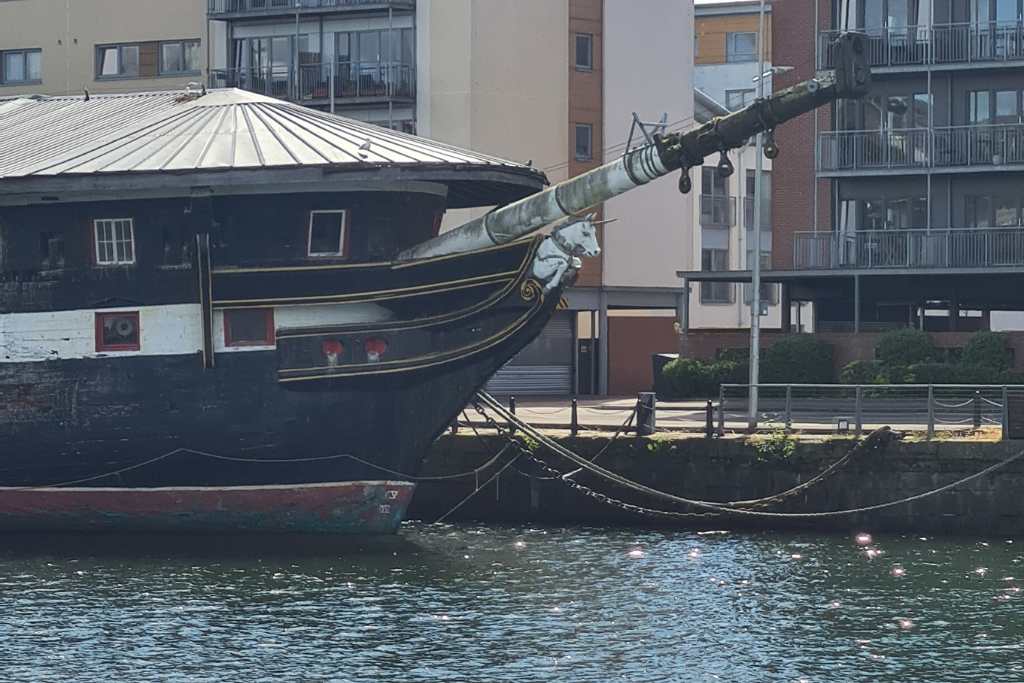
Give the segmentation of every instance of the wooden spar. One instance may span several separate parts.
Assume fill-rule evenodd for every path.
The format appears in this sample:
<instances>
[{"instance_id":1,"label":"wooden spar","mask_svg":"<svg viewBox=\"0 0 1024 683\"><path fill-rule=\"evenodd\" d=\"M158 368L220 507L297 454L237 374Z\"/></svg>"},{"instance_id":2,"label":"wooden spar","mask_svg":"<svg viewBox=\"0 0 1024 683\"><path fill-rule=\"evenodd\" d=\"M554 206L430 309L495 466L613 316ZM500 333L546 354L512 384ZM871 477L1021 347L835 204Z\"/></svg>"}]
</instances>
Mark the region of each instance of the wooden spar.
<instances>
[{"instance_id":1,"label":"wooden spar","mask_svg":"<svg viewBox=\"0 0 1024 683\"><path fill-rule=\"evenodd\" d=\"M718 117L694 130L655 137L654 142L629 152L609 163L494 211L400 253L397 260L410 260L471 251L514 240L559 220L579 215L595 205L681 168L680 191L689 192L688 168L701 164L706 156L744 145L751 136L763 132L770 134L776 126L839 98L858 98L866 93L871 78L864 53L864 35L844 32L836 41L837 69L800 83L724 117ZM769 136L765 154L775 156L777 149Z\"/></svg>"}]
</instances>

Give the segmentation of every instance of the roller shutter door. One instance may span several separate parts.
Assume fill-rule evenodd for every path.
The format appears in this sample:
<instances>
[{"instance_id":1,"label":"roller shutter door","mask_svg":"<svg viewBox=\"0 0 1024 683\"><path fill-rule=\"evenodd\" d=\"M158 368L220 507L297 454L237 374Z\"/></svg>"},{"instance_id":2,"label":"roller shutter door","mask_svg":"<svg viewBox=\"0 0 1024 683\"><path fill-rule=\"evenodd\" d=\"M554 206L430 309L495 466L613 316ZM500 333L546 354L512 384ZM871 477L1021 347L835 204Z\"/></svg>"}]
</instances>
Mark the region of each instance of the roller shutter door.
<instances>
[{"instance_id":1,"label":"roller shutter door","mask_svg":"<svg viewBox=\"0 0 1024 683\"><path fill-rule=\"evenodd\" d=\"M487 389L490 393L498 395L533 396L544 395L570 395L572 391L572 358L573 336L571 312L561 311L555 314L539 336L496 373L488 383Z\"/></svg>"}]
</instances>

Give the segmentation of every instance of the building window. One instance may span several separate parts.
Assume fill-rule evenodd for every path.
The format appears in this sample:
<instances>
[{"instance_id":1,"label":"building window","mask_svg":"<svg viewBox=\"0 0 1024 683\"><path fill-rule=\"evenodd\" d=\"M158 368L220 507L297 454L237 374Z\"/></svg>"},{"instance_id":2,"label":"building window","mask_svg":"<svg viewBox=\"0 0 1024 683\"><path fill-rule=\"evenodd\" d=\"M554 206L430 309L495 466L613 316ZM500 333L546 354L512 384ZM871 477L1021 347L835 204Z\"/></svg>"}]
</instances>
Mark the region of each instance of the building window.
<instances>
[{"instance_id":1,"label":"building window","mask_svg":"<svg viewBox=\"0 0 1024 683\"><path fill-rule=\"evenodd\" d=\"M733 287L731 282L701 282L700 293L700 303L705 304L729 304L733 302ZM729 256L728 249L718 249L704 248L702 252L702 271L708 272L725 271L729 269Z\"/></svg>"},{"instance_id":2,"label":"building window","mask_svg":"<svg viewBox=\"0 0 1024 683\"><path fill-rule=\"evenodd\" d=\"M310 216L307 245L307 256L346 256L347 210L316 210L310 212Z\"/></svg>"},{"instance_id":3,"label":"building window","mask_svg":"<svg viewBox=\"0 0 1024 683\"><path fill-rule=\"evenodd\" d=\"M137 77L139 73L139 45L132 44L130 45L120 45L98 46L97 51L97 78L114 78Z\"/></svg>"},{"instance_id":4,"label":"building window","mask_svg":"<svg viewBox=\"0 0 1024 683\"><path fill-rule=\"evenodd\" d=\"M589 71L593 69L593 35L585 33L577 33L575 36L575 66L576 70Z\"/></svg>"},{"instance_id":5,"label":"building window","mask_svg":"<svg viewBox=\"0 0 1024 683\"><path fill-rule=\"evenodd\" d=\"M160 44L160 60L159 71L160 75L183 74L198 74L200 70L200 42L196 40L184 40L182 41L164 42Z\"/></svg>"},{"instance_id":6,"label":"building window","mask_svg":"<svg viewBox=\"0 0 1024 683\"><path fill-rule=\"evenodd\" d=\"M251 308L224 310L224 317L225 346L230 347L259 346L273 346L275 342L273 308Z\"/></svg>"},{"instance_id":7,"label":"building window","mask_svg":"<svg viewBox=\"0 0 1024 683\"><path fill-rule=\"evenodd\" d=\"M117 219L98 219L94 221L95 243L95 257L97 265L126 265L135 263L135 254L132 218L121 218Z\"/></svg>"},{"instance_id":8,"label":"building window","mask_svg":"<svg viewBox=\"0 0 1024 683\"><path fill-rule=\"evenodd\" d=\"M779 298L779 288L777 284L769 283L762 283L760 286L760 299L761 304L774 305L778 304ZM770 251L761 251L760 267L762 273L771 269L771 255ZM743 285L744 304L748 305L751 303L752 285L750 282ZM748 249L746 254L748 270L752 269L753 253L753 249Z\"/></svg>"},{"instance_id":9,"label":"building window","mask_svg":"<svg viewBox=\"0 0 1024 683\"><path fill-rule=\"evenodd\" d=\"M135 311L125 312L95 313L95 335L97 352L112 351L139 351L141 347L140 340L139 312Z\"/></svg>"},{"instance_id":10,"label":"building window","mask_svg":"<svg viewBox=\"0 0 1024 683\"><path fill-rule=\"evenodd\" d=\"M739 89L737 90L725 90L725 104L727 108L734 111L742 108L754 101L755 89Z\"/></svg>"},{"instance_id":11,"label":"building window","mask_svg":"<svg viewBox=\"0 0 1024 683\"><path fill-rule=\"evenodd\" d=\"M36 83L41 82L41 49L15 50L0 51L0 65L2 65L2 72L0 72L0 83L5 85L14 84Z\"/></svg>"},{"instance_id":12,"label":"building window","mask_svg":"<svg viewBox=\"0 0 1024 683\"><path fill-rule=\"evenodd\" d=\"M593 143L592 138L593 128L591 124L581 124L577 123L575 126L575 159L579 161L587 161L593 159Z\"/></svg>"},{"instance_id":13,"label":"building window","mask_svg":"<svg viewBox=\"0 0 1024 683\"><path fill-rule=\"evenodd\" d=\"M753 32L731 32L726 34L726 53L728 62L742 62L755 61L757 57L757 34Z\"/></svg>"}]
</instances>

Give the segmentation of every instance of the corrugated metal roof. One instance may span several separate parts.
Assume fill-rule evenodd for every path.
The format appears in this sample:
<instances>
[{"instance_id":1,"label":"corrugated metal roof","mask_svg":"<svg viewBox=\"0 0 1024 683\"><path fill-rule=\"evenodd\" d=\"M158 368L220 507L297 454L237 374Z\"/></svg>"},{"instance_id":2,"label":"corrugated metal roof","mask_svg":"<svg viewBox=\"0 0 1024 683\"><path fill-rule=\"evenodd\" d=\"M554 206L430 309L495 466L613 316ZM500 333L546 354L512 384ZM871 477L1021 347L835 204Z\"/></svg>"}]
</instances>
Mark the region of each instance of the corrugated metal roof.
<instances>
[{"instance_id":1,"label":"corrugated metal roof","mask_svg":"<svg viewBox=\"0 0 1024 683\"><path fill-rule=\"evenodd\" d=\"M504 171L532 175L535 182L544 181L542 173L516 163L236 89L219 89L195 98L185 98L182 91L77 97L33 97L0 101L0 180L64 176L251 169L281 169L316 166L337 169L399 166L403 167L460 168Z\"/></svg>"}]
</instances>

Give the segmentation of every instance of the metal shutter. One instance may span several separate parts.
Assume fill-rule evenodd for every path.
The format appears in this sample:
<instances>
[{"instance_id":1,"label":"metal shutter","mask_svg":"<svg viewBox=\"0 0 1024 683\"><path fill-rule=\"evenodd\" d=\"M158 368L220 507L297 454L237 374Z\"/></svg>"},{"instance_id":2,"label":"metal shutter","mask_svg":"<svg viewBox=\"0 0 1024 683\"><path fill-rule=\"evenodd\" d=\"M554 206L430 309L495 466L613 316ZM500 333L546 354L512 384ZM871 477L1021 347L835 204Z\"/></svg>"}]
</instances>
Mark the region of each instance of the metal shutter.
<instances>
[{"instance_id":1,"label":"metal shutter","mask_svg":"<svg viewBox=\"0 0 1024 683\"><path fill-rule=\"evenodd\" d=\"M573 333L570 312L562 311L555 314L539 336L496 373L487 384L487 391L493 394L525 396L538 395L569 395L572 391L572 361Z\"/></svg>"}]
</instances>

